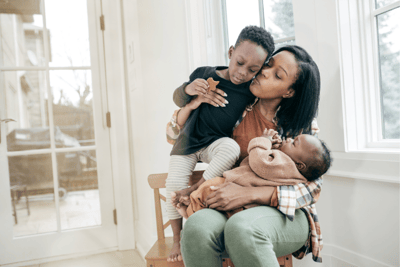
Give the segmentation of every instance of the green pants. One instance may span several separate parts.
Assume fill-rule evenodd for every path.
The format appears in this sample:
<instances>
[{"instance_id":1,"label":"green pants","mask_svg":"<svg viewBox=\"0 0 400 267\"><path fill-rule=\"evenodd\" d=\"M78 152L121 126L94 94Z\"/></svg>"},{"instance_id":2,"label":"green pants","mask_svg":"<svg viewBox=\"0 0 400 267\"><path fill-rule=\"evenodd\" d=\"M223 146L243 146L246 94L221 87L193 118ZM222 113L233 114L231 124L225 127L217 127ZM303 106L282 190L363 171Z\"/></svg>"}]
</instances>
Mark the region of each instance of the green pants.
<instances>
[{"instance_id":1,"label":"green pants","mask_svg":"<svg viewBox=\"0 0 400 267\"><path fill-rule=\"evenodd\" d=\"M236 267L258 266L279 267L277 257L289 254L297 250L303 246L307 239L309 231L308 221L305 214L301 210L297 210L293 222L288 219L275 208L264 206L258 206L237 213L228 219L221 213L215 210L209 209L200 210L189 217L185 224L182 232L181 249L184 262L186 267L206 266L209 267L218 267L222 266L222 257L228 253L230 258Z\"/></svg>"}]
</instances>

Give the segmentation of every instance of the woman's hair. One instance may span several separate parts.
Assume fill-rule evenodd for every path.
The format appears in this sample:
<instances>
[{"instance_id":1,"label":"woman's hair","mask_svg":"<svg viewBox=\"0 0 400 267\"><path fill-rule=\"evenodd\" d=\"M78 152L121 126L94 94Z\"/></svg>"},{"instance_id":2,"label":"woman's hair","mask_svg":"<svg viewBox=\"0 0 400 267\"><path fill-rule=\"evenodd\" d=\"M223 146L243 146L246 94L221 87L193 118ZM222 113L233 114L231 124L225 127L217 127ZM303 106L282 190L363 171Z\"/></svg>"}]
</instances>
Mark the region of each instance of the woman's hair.
<instances>
[{"instance_id":1,"label":"woman's hair","mask_svg":"<svg viewBox=\"0 0 400 267\"><path fill-rule=\"evenodd\" d=\"M296 136L302 133L311 133L311 123L317 114L320 96L320 75L318 67L309 54L301 47L294 45L288 45L278 49L272 54L274 55L282 51L288 51L294 55L298 65L298 72L296 76L296 80L291 87L295 92L293 97L289 98L283 98L281 102L276 116L278 129L283 137L290 136Z\"/></svg>"},{"instance_id":2,"label":"woman's hair","mask_svg":"<svg viewBox=\"0 0 400 267\"><path fill-rule=\"evenodd\" d=\"M254 43L262 47L268 55L266 61L267 63L272 56L273 52L275 49L274 41L272 35L267 31L263 28L258 26L245 26L247 27L243 28L239 35L235 44L235 48L239 46L243 41L249 41Z\"/></svg>"}]
</instances>

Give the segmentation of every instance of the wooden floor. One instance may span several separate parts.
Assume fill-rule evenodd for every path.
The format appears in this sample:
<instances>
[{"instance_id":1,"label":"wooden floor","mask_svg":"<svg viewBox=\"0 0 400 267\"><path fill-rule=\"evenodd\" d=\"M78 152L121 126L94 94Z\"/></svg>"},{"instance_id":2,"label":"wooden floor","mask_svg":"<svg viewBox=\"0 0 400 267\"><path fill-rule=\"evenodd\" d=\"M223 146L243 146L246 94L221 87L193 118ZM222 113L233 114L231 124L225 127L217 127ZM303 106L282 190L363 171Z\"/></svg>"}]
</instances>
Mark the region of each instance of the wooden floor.
<instances>
[{"instance_id":1,"label":"wooden floor","mask_svg":"<svg viewBox=\"0 0 400 267\"><path fill-rule=\"evenodd\" d=\"M129 250L125 251L118 251L105 253L94 255L71 259L51 262L39 264L31 265L20 265L26 267L145 267L146 265L142 258L136 250Z\"/></svg>"}]
</instances>

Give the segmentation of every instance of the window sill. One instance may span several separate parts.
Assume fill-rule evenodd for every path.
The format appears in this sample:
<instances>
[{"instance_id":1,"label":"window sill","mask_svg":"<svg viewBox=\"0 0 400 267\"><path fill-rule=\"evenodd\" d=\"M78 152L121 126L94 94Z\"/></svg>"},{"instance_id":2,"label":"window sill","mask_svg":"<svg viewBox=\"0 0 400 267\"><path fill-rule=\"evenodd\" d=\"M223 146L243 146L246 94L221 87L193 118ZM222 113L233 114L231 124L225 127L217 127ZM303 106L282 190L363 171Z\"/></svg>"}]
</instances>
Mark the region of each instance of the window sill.
<instances>
[{"instance_id":1,"label":"window sill","mask_svg":"<svg viewBox=\"0 0 400 267\"><path fill-rule=\"evenodd\" d=\"M326 175L351 178L356 179L377 181L382 182L395 183L400 184L400 154L398 151L390 152L375 149L373 150L369 149L365 151L349 152L332 152L333 162L332 166Z\"/></svg>"}]
</instances>

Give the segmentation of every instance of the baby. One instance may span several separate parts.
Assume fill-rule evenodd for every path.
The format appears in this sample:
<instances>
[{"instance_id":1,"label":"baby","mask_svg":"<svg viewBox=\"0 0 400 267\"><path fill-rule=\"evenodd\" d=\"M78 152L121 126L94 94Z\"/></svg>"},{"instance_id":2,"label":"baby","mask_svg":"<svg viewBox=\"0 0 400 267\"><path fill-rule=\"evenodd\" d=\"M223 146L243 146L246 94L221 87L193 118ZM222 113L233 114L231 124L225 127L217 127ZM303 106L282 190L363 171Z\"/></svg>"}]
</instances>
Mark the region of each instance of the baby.
<instances>
[{"instance_id":1,"label":"baby","mask_svg":"<svg viewBox=\"0 0 400 267\"><path fill-rule=\"evenodd\" d=\"M304 134L297 136L294 140L290 138L282 141L277 132L271 129L265 130L263 136L252 139L249 144L248 149L249 156L242 161L239 167L224 172L222 177L216 177L203 183L198 189L190 194L190 198L183 199L177 210L183 217L187 218L195 212L208 206L205 203L206 197L213 192L212 187L226 182L232 182L242 186L268 186L291 185L312 181L322 176L329 168L331 164L331 159L329 150L323 141L311 135ZM244 209L256 206L254 203L235 210L226 212L227 217L231 216L235 213Z\"/></svg>"}]
</instances>

